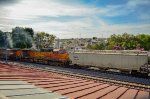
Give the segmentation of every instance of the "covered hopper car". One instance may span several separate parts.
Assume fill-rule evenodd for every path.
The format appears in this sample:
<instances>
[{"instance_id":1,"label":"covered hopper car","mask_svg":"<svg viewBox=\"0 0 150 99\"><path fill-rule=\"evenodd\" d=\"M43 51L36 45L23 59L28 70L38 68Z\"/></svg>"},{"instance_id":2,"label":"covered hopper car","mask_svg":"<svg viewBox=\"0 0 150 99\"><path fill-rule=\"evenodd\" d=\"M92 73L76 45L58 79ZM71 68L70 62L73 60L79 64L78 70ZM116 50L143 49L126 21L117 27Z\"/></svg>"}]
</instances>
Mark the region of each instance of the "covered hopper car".
<instances>
[{"instance_id":1,"label":"covered hopper car","mask_svg":"<svg viewBox=\"0 0 150 99\"><path fill-rule=\"evenodd\" d=\"M129 72L133 74L138 73L136 72L146 74L149 72L148 67L148 55L146 51L129 51L121 50L123 51L111 50L103 50L101 51L77 51L71 52L69 53L69 57L72 62L72 64L79 65L85 67L94 67L106 70L111 69L115 69L119 70L123 72Z\"/></svg>"}]
</instances>

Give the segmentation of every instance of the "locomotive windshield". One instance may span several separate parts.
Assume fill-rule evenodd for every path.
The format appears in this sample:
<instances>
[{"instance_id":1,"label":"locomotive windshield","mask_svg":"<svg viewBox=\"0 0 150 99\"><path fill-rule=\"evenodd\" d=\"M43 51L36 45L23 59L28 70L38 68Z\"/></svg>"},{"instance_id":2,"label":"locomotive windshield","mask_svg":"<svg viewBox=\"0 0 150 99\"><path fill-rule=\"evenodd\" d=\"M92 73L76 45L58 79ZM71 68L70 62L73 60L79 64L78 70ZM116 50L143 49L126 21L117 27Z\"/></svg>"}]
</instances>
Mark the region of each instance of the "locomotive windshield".
<instances>
[{"instance_id":1,"label":"locomotive windshield","mask_svg":"<svg viewBox=\"0 0 150 99\"><path fill-rule=\"evenodd\" d=\"M53 52L53 47L51 48L43 48L39 50L42 52Z\"/></svg>"}]
</instances>

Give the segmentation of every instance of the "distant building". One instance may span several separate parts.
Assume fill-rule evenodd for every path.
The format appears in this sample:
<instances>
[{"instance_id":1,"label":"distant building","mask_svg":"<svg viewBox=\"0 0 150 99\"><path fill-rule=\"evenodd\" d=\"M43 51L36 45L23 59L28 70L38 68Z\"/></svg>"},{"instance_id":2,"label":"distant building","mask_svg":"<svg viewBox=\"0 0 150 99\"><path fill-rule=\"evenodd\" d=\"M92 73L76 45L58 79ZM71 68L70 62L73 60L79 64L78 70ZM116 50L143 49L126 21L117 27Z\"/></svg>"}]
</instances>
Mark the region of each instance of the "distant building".
<instances>
[{"instance_id":1,"label":"distant building","mask_svg":"<svg viewBox=\"0 0 150 99\"><path fill-rule=\"evenodd\" d=\"M96 38L82 38L78 39L80 38L70 39L61 39L60 41L62 42L62 46L66 49L68 50L77 49L86 49L87 45L89 45L90 43L90 45L98 43L105 43L106 42L106 38L98 38L94 37Z\"/></svg>"},{"instance_id":2,"label":"distant building","mask_svg":"<svg viewBox=\"0 0 150 99\"><path fill-rule=\"evenodd\" d=\"M54 45L53 47L56 49L59 49L61 45L60 44L60 39L59 38L55 39L53 46Z\"/></svg>"}]
</instances>

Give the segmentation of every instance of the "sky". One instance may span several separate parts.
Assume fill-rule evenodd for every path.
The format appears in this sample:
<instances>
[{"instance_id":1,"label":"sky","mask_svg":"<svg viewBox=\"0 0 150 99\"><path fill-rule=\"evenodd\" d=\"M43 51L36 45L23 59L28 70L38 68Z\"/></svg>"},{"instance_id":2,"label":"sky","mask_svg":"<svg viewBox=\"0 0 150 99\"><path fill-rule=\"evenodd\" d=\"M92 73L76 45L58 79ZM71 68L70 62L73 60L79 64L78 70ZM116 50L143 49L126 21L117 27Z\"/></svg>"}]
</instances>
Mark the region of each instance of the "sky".
<instances>
[{"instance_id":1,"label":"sky","mask_svg":"<svg viewBox=\"0 0 150 99\"><path fill-rule=\"evenodd\" d=\"M11 31L14 27L18 26L23 27L29 27L33 28L35 32L39 32L43 31L56 36L60 38L83 38L100 37L98 38L104 37L108 37L113 34L121 34L126 32L129 33L136 35L142 33L146 34L150 34L150 0L0 0L0 30L5 31Z\"/></svg>"}]
</instances>

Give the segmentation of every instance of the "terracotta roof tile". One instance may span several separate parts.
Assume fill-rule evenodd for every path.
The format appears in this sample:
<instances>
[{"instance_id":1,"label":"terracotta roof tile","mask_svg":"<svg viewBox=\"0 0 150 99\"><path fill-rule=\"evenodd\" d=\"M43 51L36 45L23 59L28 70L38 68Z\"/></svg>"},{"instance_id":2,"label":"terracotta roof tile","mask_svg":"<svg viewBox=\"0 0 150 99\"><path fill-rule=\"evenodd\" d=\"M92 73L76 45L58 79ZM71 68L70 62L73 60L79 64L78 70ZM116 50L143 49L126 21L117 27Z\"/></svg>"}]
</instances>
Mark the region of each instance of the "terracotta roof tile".
<instances>
[{"instance_id":1,"label":"terracotta roof tile","mask_svg":"<svg viewBox=\"0 0 150 99\"><path fill-rule=\"evenodd\" d=\"M59 93L60 94L65 95L71 98L80 99L134 99L150 99L149 92L145 91L128 88L115 85L111 85L108 83L100 83L92 81L80 79L80 78L69 77L62 75L54 73L43 71L39 69L28 68L16 66L8 65L4 64L0 64L0 81L5 80L18 80L25 81L36 86L40 88L43 88L53 92Z\"/></svg>"}]
</instances>

